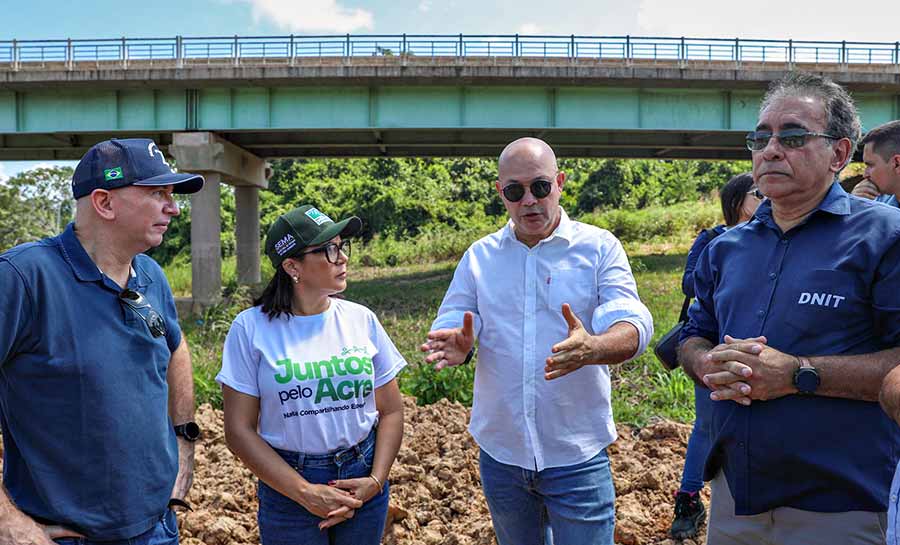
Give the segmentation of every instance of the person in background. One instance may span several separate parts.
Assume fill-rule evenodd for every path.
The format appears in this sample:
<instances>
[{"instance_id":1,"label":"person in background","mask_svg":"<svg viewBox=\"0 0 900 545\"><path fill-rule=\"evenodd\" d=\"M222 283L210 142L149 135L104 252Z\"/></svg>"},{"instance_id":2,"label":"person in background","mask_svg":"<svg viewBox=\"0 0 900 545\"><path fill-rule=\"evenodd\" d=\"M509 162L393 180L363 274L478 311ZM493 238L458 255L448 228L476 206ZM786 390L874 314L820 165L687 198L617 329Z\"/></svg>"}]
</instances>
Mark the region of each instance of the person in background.
<instances>
[{"instance_id":1,"label":"person in background","mask_svg":"<svg viewBox=\"0 0 900 545\"><path fill-rule=\"evenodd\" d=\"M379 545L386 520L389 495L388 474L400 447L403 433L403 405L396 376L407 365L375 316L368 308L333 296L346 290L351 237L359 232L362 222L355 216L336 223L313 206L304 205L278 217L268 232L264 246L276 272L258 301L236 317L225 340L222 368L216 379L223 387L226 443L258 478L259 528L262 545Z\"/></svg>"},{"instance_id":2,"label":"person in background","mask_svg":"<svg viewBox=\"0 0 900 545\"><path fill-rule=\"evenodd\" d=\"M710 389L695 383L695 421L688 443L680 488L675 495L674 517L669 534L676 539L687 539L697 535L699 527L705 519L706 511L699 494L704 485L703 472L710 444L709 433ZM694 298L694 270L702 252L713 239L727 230L750 219L763 198L754 185L751 173L743 173L732 178L720 189L720 202L725 223L700 232L689 251L682 281L682 291L687 298Z\"/></svg>"},{"instance_id":3,"label":"person in background","mask_svg":"<svg viewBox=\"0 0 900 545\"><path fill-rule=\"evenodd\" d=\"M865 164L864 179L855 186L852 191L853 195L877 201L895 207L900 207L900 202L897 197L900 193L900 119L883 124L869 131L861 142L863 146L863 160Z\"/></svg>"}]
</instances>

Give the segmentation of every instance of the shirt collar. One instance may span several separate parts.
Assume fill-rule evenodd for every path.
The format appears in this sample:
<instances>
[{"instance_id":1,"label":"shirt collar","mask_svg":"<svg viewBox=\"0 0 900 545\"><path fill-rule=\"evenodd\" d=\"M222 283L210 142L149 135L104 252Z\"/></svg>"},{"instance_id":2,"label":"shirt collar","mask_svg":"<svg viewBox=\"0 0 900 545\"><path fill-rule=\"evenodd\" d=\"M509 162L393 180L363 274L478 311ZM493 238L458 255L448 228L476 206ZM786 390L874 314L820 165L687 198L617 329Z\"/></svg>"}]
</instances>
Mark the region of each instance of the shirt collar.
<instances>
[{"instance_id":1,"label":"shirt collar","mask_svg":"<svg viewBox=\"0 0 900 545\"><path fill-rule=\"evenodd\" d=\"M91 282L102 281L104 276L102 272L89 256L80 241L75 235L74 222L67 225L64 231L58 238L62 251L63 256L72 269L74 274L80 281ZM129 283L134 282L137 287L143 288L152 282L151 278L139 264L133 259L130 274Z\"/></svg>"},{"instance_id":2,"label":"shirt collar","mask_svg":"<svg viewBox=\"0 0 900 545\"><path fill-rule=\"evenodd\" d=\"M560 221L556 229L546 238L541 241L542 242L551 240L556 237L560 237L570 243L572 242L574 235L574 229L575 223L568 216L564 209L560 205ZM501 246L507 241L518 241L515 235L514 229L514 225L511 218L504 227L500 242Z\"/></svg>"},{"instance_id":3,"label":"shirt collar","mask_svg":"<svg viewBox=\"0 0 900 545\"><path fill-rule=\"evenodd\" d=\"M90 257L75 234L75 223L69 223L64 231L58 238L62 251L63 256L72 269L75 276L81 281L98 281L102 280L102 274L97 266Z\"/></svg>"},{"instance_id":4,"label":"shirt collar","mask_svg":"<svg viewBox=\"0 0 900 545\"><path fill-rule=\"evenodd\" d=\"M822 212L840 216L850 215L850 197L844 190L838 182L834 182L824 197L808 217L811 217L818 212ZM776 225L772 214L771 200L765 199L758 207L754 215L758 219L770 226Z\"/></svg>"}]
</instances>

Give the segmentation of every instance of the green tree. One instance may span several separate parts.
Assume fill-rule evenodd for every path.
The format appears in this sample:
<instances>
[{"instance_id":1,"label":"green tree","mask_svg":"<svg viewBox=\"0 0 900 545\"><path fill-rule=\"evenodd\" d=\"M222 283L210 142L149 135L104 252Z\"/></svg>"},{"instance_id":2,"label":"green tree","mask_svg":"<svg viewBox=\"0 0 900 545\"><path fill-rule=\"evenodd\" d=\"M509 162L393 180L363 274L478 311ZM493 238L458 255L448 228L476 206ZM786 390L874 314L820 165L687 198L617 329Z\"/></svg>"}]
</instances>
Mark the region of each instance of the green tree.
<instances>
[{"instance_id":1,"label":"green tree","mask_svg":"<svg viewBox=\"0 0 900 545\"><path fill-rule=\"evenodd\" d=\"M59 233L74 217L75 202L71 196L71 179L73 172L72 167L39 167L15 175L0 186L0 251L25 242L37 240Z\"/></svg>"}]
</instances>

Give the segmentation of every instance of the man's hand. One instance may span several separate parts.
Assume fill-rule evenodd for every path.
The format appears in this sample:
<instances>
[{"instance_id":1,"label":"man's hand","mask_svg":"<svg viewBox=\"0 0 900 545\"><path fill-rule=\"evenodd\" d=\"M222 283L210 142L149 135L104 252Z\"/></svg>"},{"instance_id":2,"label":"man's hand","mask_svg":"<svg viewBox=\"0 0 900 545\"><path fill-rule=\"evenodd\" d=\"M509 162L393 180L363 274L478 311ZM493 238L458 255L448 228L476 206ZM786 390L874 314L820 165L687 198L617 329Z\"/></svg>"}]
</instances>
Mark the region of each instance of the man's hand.
<instances>
[{"instance_id":1,"label":"man's hand","mask_svg":"<svg viewBox=\"0 0 900 545\"><path fill-rule=\"evenodd\" d=\"M596 363L595 345L595 338L587 332L582 323L573 312L569 304L565 303L562 307L562 314L568 325L568 337L561 342L554 345L550 351L554 354L546 359L545 372L545 380L552 380L566 375L578 369L587 364Z\"/></svg>"},{"instance_id":2,"label":"man's hand","mask_svg":"<svg viewBox=\"0 0 900 545\"><path fill-rule=\"evenodd\" d=\"M751 400L770 400L794 393L793 374L799 364L796 356L784 353L766 345L765 336L751 339L736 339L725 335L725 343L714 348L708 353L707 358L713 366L719 366L721 370L704 375L704 382L714 390L710 397L715 400L730 399L748 406Z\"/></svg>"},{"instance_id":3,"label":"man's hand","mask_svg":"<svg viewBox=\"0 0 900 545\"><path fill-rule=\"evenodd\" d=\"M714 347L703 357L704 371L700 376L705 384L713 391L710 397L714 400L731 400L744 405L748 405L752 402L749 396L751 389L747 381L753 374L753 366L766 341L766 337L761 337L746 339L736 339L726 334L725 342Z\"/></svg>"},{"instance_id":4,"label":"man's hand","mask_svg":"<svg viewBox=\"0 0 900 545\"><path fill-rule=\"evenodd\" d=\"M186 497L192 485L194 472L194 455L195 443L188 441L182 437L178 437L177 440L179 455L179 468L174 486L170 496L171 499L185 500Z\"/></svg>"},{"instance_id":5,"label":"man's hand","mask_svg":"<svg viewBox=\"0 0 900 545\"><path fill-rule=\"evenodd\" d=\"M456 366L462 364L474 344L474 316L472 312L465 312L462 327L435 330L428 333L428 341L420 346L420 350L429 354L425 358L426 363L434 364L435 371L450 366Z\"/></svg>"},{"instance_id":6,"label":"man's hand","mask_svg":"<svg viewBox=\"0 0 900 545\"><path fill-rule=\"evenodd\" d=\"M11 515L0 528L0 545L56 545L54 539L67 537L80 538L86 537L61 526L46 526L38 524L28 516L19 512Z\"/></svg>"},{"instance_id":7,"label":"man's hand","mask_svg":"<svg viewBox=\"0 0 900 545\"><path fill-rule=\"evenodd\" d=\"M854 186L851 193L852 195L872 200L881 195L881 192L877 186L872 182L870 180L864 179Z\"/></svg>"}]
</instances>

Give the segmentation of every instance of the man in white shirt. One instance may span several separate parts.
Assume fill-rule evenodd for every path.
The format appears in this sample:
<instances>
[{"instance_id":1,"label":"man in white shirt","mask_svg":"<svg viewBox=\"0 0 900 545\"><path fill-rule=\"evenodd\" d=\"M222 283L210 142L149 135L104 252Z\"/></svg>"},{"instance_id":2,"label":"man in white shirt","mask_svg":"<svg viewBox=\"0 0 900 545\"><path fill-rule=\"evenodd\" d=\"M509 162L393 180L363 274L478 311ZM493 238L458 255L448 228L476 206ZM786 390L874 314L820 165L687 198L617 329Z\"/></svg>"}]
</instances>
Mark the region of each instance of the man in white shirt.
<instances>
[{"instance_id":1,"label":"man in white shirt","mask_svg":"<svg viewBox=\"0 0 900 545\"><path fill-rule=\"evenodd\" d=\"M569 219L558 203L566 177L558 168L554 152L544 141L524 137L506 146L499 159L497 188L511 219L503 229L474 243L460 261L423 349L436 369L469 362L476 337L480 340L470 431L481 448L480 465L483 487L500 545L577 545L614 544L614 489L605 448L617 438L610 403L611 386L608 366L634 358L644 351L652 335L652 318L638 296L628 260L619 241L610 232Z\"/></svg>"}]
</instances>

